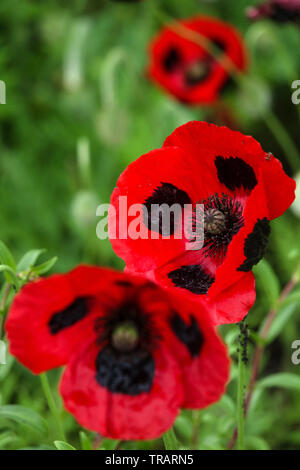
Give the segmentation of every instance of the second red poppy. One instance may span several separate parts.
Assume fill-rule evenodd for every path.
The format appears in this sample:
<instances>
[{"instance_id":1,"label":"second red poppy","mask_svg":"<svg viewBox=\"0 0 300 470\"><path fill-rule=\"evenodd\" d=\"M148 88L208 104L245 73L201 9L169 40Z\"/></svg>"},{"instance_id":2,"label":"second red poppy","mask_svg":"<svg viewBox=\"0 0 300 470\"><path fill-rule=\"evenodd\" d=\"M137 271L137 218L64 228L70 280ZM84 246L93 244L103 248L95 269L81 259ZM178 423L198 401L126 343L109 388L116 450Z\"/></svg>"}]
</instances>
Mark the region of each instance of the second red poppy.
<instances>
[{"instance_id":1,"label":"second red poppy","mask_svg":"<svg viewBox=\"0 0 300 470\"><path fill-rule=\"evenodd\" d=\"M178 99L189 104L206 104L214 102L218 97L230 77L227 70L227 66L232 66L242 71L246 68L247 63L246 52L242 39L237 31L230 25L222 21L203 16L178 22L163 29L152 42L150 48L150 57L148 71L150 78ZM207 49L212 44L219 52L217 57L213 56ZM207 44L203 44L207 38Z\"/></svg>"}]
</instances>

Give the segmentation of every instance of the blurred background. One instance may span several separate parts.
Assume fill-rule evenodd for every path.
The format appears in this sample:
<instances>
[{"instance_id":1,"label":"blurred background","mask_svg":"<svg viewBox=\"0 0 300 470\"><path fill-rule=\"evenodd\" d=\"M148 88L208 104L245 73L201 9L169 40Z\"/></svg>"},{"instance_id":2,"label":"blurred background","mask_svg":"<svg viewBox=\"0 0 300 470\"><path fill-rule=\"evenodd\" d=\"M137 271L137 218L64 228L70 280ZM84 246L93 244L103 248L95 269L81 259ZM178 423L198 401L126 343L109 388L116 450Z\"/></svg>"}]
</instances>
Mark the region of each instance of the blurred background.
<instances>
[{"instance_id":1,"label":"blurred background","mask_svg":"<svg viewBox=\"0 0 300 470\"><path fill-rule=\"evenodd\" d=\"M241 32L249 51L250 66L243 86L230 85L221 99L230 115L235 128L256 138L265 150L271 152L280 159L290 176L297 177L300 165L295 153L300 151L300 107L291 103L292 82L300 78L300 28L296 23L279 24L267 19L250 23L245 14L246 8L259 2L248 0L146 0L135 3L122 3L106 0L75 0L71 2L28 0L0 0L0 79L6 83L6 104L0 104L0 236L17 259L32 248L47 248L47 257L58 256L55 271L65 271L82 262L123 268L123 263L114 254L108 240L102 242L96 238L96 206L108 202L118 177L128 164L144 153L161 146L165 138L178 126L190 120L204 120L222 123L222 115L216 107L188 107L176 101L151 83L145 75L148 43L162 25L155 13L158 9L171 18L185 18L202 13L217 17L232 24ZM280 308L264 353L260 379L247 420L247 449L300 449L300 367L291 363L292 342L300 338L299 295ZM251 358L257 332L284 285L289 281L297 268L300 257L300 195L292 210L272 223L272 234L266 258L256 268L258 295L256 305L247 317L252 333L249 348ZM18 404L34 410L47 420L50 430L43 435L40 431L17 420L0 417L0 448L52 448L53 425L37 378L9 358L8 366L0 368L0 404ZM176 422L176 431L183 447L225 449L235 427L236 370L233 366L233 377L226 396L216 405L199 413L183 412ZM221 330L234 358L237 346L238 327L225 326ZM63 414L70 441L75 446L79 445L79 428L71 416ZM126 443L125 448L162 448L161 441L146 443ZM54 389L57 379L57 370L49 375ZM297 151L289 153L290 141L288 135ZM262 381L276 375L277 379ZM223 124L229 124L225 115Z\"/></svg>"}]
</instances>

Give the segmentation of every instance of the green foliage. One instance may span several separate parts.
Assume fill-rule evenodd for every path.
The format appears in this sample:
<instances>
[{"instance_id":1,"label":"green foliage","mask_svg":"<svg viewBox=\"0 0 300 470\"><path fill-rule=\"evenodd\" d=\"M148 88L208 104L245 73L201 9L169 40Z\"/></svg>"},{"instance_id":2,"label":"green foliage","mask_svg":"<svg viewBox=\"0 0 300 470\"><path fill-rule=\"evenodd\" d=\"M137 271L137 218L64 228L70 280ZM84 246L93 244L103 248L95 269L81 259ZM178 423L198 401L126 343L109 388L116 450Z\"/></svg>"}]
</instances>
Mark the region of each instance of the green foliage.
<instances>
[{"instance_id":1,"label":"green foliage","mask_svg":"<svg viewBox=\"0 0 300 470\"><path fill-rule=\"evenodd\" d=\"M20 424L28 426L39 433L44 434L47 432L47 424L45 420L38 414L34 411L20 405L5 405L0 407L0 419L9 419Z\"/></svg>"},{"instance_id":2,"label":"green foliage","mask_svg":"<svg viewBox=\"0 0 300 470\"><path fill-rule=\"evenodd\" d=\"M77 450L73 446L65 442L61 441L54 441L54 443L55 447L59 450Z\"/></svg>"}]
</instances>

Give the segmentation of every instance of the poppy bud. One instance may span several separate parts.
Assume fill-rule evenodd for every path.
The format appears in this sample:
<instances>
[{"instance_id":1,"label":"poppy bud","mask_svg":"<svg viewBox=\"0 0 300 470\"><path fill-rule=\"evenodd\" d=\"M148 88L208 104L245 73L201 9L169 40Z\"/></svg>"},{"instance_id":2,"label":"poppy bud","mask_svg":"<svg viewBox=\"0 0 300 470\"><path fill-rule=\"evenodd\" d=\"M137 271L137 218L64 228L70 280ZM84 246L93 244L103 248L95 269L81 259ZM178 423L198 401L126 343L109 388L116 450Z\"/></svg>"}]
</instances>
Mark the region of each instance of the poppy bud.
<instances>
[{"instance_id":1,"label":"poppy bud","mask_svg":"<svg viewBox=\"0 0 300 470\"><path fill-rule=\"evenodd\" d=\"M223 232L226 226L225 220L226 218L224 214L220 211L216 209L209 209L205 212L204 219L204 225L205 231L206 231L212 234L218 234Z\"/></svg>"}]
</instances>

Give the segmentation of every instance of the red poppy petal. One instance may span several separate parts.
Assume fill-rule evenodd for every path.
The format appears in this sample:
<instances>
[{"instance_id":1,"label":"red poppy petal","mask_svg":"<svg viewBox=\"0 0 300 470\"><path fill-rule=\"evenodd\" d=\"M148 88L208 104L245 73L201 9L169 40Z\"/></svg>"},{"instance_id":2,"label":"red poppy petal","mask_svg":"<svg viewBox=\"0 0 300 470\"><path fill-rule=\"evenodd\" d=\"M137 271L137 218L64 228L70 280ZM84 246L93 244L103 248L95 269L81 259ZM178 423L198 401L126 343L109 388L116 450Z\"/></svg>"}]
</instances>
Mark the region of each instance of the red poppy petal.
<instances>
[{"instance_id":1,"label":"red poppy petal","mask_svg":"<svg viewBox=\"0 0 300 470\"><path fill-rule=\"evenodd\" d=\"M184 239L175 239L173 235L168 238L162 238L158 233L149 231L142 219L141 224L148 239L133 239L129 237L125 239L120 238L120 223L125 225L125 237L135 216L129 216L126 226L126 214L120 215L120 197L126 196L128 209L135 204L144 204L153 194L156 189L161 187L163 183L172 185L180 191L185 192L184 202L189 200L197 200L198 179L194 169L186 162L187 156L179 149L171 148L155 150L141 157L129 165L120 177L117 183L117 187L112 194L111 203L114 208L109 211L109 235L114 250L120 257L124 259L128 268L138 271L147 271L175 256L184 250ZM156 200L160 205L166 201L162 195L161 200ZM159 235L159 239L150 238ZM115 233L115 224L117 228Z\"/></svg>"},{"instance_id":2,"label":"red poppy petal","mask_svg":"<svg viewBox=\"0 0 300 470\"><path fill-rule=\"evenodd\" d=\"M250 165L254 172L259 183L264 184L270 219L280 216L290 206L294 199L295 183L284 171L280 162L272 155L263 151L260 144L250 136L246 136L237 131L233 131L225 127L220 127L203 122L193 121L177 128L165 141L164 146L176 146L182 148L192 158L197 160L201 154L202 165L206 167L206 172L216 175L215 160L216 156L220 155L225 158L234 157L238 157ZM211 189L211 194L216 190Z\"/></svg>"},{"instance_id":3,"label":"red poppy petal","mask_svg":"<svg viewBox=\"0 0 300 470\"><path fill-rule=\"evenodd\" d=\"M210 307L212 321L216 325L239 322L247 315L254 304L256 299L255 282L255 278L252 272L248 272L242 274L237 280L225 289L220 291L218 294L210 293L210 299L211 305L215 307L213 311Z\"/></svg>"},{"instance_id":4,"label":"red poppy petal","mask_svg":"<svg viewBox=\"0 0 300 470\"><path fill-rule=\"evenodd\" d=\"M283 169L280 161L276 159L273 155L267 154L262 165L262 177L264 182L270 218L271 220L280 216L289 208L295 198L295 193L296 185L295 181L286 174Z\"/></svg>"},{"instance_id":5,"label":"red poppy petal","mask_svg":"<svg viewBox=\"0 0 300 470\"><path fill-rule=\"evenodd\" d=\"M182 398L181 374L176 362L162 343L154 352L155 366L155 374L151 389L149 393L144 392L139 395L133 396L120 393L112 393L106 388L101 386L96 380L96 358L100 348L94 344L90 344L73 357L66 369L61 382L60 389L66 409L73 414L81 425L91 430L98 432L103 436L115 439L129 440L152 439L158 437L172 425L178 413Z\"/></svg>"},{"instance_id":6,"label":"red poppy petal","mask_svg":"<svg viewBox=\"0 0 300 470\"><path fill-rule=\"evenodd\" d=\"M115 303L122 293L116 286L113 291L112 279L124 278L124 274L105 269L86 266L79 266L67 274L54 275L46 279L42 279L25 285L15 298L10 310L6 323L6 330L10 345L10 351L23 364L35 373L39 373L52 368L64 365L77 347L90 336L93 331L93 323L91 319L94 313L101 314L99 303L94 307L91 299L95 294L110 291Z\"/></svg>"},{"instance_id":7,"label":"red poppy petal","mask_svg":"<svg viewBox=\"0 0 300 470\"><path fill-rule=\"evenodd\" d=\"M216 156L220 155L224 157L240 157L246 162L253 166L253 171L263 161L266 155L257 141L250 136L247 136L237 131L233 131L226 127L220 127L213 124L200 121L191 121L177 128L165 141L163 146L176 146L184 150L190 157L196 160L201 157L201 163L207 170L211 170L216 176L217 172L214 163ZM207 169L207 164L211 165Z\"/></svg>"},{"instance_id":8,"label":"red poppy petal","mask_svg":"<svg viewBox=\"0 0 300 470\"><path fill-rule=\"evenodd\" d=\"M219 400L224 392L229 379L229 375L230 363L225 345L222 342L212 326L209 315L209 311L202 305L194 301L190 300L185 296L172 294L175 311L180 312L179 317L174 321L174 315L170 322L173 327L173 335L174 345L172 349L178 360L183 372L183 381L185 397L182 407L186 408L203 408Z\"/></svg>"}]
</instances>

